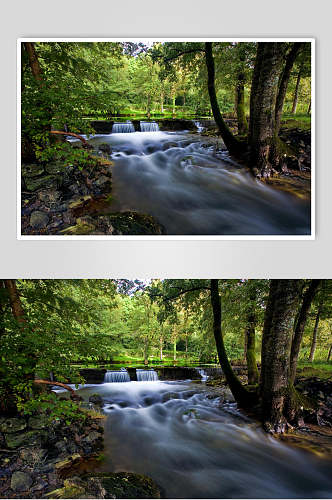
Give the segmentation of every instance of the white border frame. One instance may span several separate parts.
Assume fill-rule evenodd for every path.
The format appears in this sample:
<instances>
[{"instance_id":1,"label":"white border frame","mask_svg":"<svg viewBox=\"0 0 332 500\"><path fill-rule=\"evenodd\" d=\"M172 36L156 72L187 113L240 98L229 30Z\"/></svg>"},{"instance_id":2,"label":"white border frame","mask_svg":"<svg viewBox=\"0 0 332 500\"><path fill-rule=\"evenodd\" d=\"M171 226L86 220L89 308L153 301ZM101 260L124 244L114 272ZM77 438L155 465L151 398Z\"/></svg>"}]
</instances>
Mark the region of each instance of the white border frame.
<instances>
[{"instance_id":1,"label":"white border frame","mask_svg":"<svg viewBox=\"0 0 332 500\"><path fill-rule=\"evenodd\" d=\"M252 37L238 37L212 38L208 37L166 38L123 37L111 38L95 38L91 37L81 38L72 37L36 38L17 38L17 194L17 240L67 240L81 240L85 241L98 240L103 241L118 240L137 241L141 240L150 241L175 240L179 241L194 240L315 240L316 225L315 215L316 195L316 174L315 127L316 123L315 56L315 50L316 42L315 38L298 37L294 38L282 37L278 38ZM21 228L21 43L26 42L125 42L156 42L160 41L167 42L205 41L214 42L236 41L243 42L311 42L311 48L311 235L306 235L185 235L134 235L82 235L78 236L42 235L21 235Z\"/></svg>"}]
</instances>

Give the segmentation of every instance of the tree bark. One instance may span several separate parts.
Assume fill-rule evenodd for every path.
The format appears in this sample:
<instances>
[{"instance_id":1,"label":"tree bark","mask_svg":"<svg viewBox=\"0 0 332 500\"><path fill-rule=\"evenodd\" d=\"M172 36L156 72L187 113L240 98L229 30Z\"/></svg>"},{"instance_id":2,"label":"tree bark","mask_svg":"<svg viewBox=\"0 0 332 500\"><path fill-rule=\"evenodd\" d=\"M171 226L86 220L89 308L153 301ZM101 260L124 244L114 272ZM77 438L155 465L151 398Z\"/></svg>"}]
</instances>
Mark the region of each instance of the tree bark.
<instances>
[{"instance_id":1,"label":"tree bark","mask_svg":"<svg viewBox=\"0 0 332 500\"><path fill-rule=\"evenodd\" d=\"M285 420L284 415L285 405L288 397L289 381L289 367L290 351L292 335L292 327L296 311L294 306L298 296L300 285L300 280L282 280L271 280L268 302L266 308L262 341L261 391L262 403L262 416L267 428L277 432L283 432L285 428Z\"/></svg>"},{"instance_id":2,"label":"tree bark","mask_svg":"<svg viewBox=\"0 0 332 500\"><path fill-rule=\"evenodd\" d=\"M36 379L35 378L34 383L39 384L49 385L62 387L71 393L71 395L76 395L75 391L69 386L66 384L58 382L50 381L42 379Z\"/></svg>"},{"instance_id":3,"label":"tree bark","mask_svg":"<svg viewBox=\"0 0 332 500\"><path fill-rule=\"evenodd\" d=\"M51 129L50 133L56 135L69 136L74 137L78 139L82 142L85 147L89 148L91 147L89 143L87 142L85 138L84 138L80 135L75 133L62 131L52 130Z\"/></svg>"},{"instance_id":4,"label":"tree bark","mask_svg":"<svg viewBox=\"0 0 332 500\"><path fill-rule=\"evenodd\" d=\"M239 73L237 80L236 91L236 109L238 128L238 135L246 135L248 132L248 125L245 112L244 96L245 80L245 76L243 73Z\"/></svg>"},{"instance_id":5,"label":"tree bark","mask_svg":"<svg viewBox=\"0 0 332 500\"><path fill-rule=\"evenodd\" d=\"M210 296L213 315L213 329L216 346L220 365L226 378L227 383L231 390L234 397L240 406L248 407L253 397L253 394L249 393L243 386L238 378L233 371L226 352L223 339L221 325L221 300L218 288L218 279L211 279L211 289Z\"/></svg>"},{"instance_id":6,"label":"tree bark","mask_svg":"<svg viewBox=\"0 0 332 500\"><path fill-rule=\"evenodd\" d=\"M299 90L302 73L302 66L301 66L298 73L297 78L296 85L294 93L292 108L291 112L292 114L296 114L298 100Z\"/></svg>"},{"instance_id":7,"label":"tree bark","mask_svg":"<svg viewBox=\"0 0 332 500\"><path fill-rule=\"evenodd\" d=\"M279 87L276 102L275 113L275 117L276 125L275 124L276 131L277 136L280 129L280 125L283 108L284 102L289 81L291 74L292 69L295 61L304 44L301 42L294 42L292 47L287 56L285 65L279 81Z\"/></svg>"},{"instance_id":8,"label":"tree bark","mask_svg":"<svg viewBox=\"0 0 332 500\"><path fill-rule=\"evenodd\" d=\"M257 367L255 348L255 337L256 317L255 306L256 294L254 290L251 290L250 297L250 304L247 319L246 336L247 340L246 359L247 363L248 381L248 385L254 385L258 383L259 379L259 373Z\"/></svg>"},{"instance_id":9,"label":"tree bark","mask_svg":"<svg viewBox=\"0 0 332 500\"><path fill-rule=\"evenodd\" d=\"M291 347L290 364L290 382L293 384L295 380L297 363L301 345L305 326L306 324L308 315L311 305L321 281L320 279L318 280L312 280L309 286L305 292L303 298L302 304L299 313L297 321L295 326L293 339Z\"/></svg>"},{"instance_id":10,"label":"tree bark","mask_svg":"<svg viewBox=\"0 0 332 500\"><path fill-rule=\"evenodd\" d=\"M272 172L271 157L272 152L277 149L276 139L275 116L275 106L278 87L278 81L281 63L284 52L285 44L278 42L260 42L258 45L251 90L250 107L249 141L250 151L250 165L254 175L263 178L271 176Z\"/></svg>"},{"instance_id":11,"label":"tree bark","mask_svg":"<svg viewBox=\"0 0 332 500\"><path fill-rule=\"evenodd\" d=\"M35 50L34 43L32 42L23 42L23 44L28 55L29 63L34 79L38 82L42 82L43 78L42 77L42 71L39 62L37 54Z\"/></svg>"},{"instance_id":12,"label":"tree bark","mask_svg":"<svg viewBox=\"0 0 332 500\"><path fill-rule=\"evenodd\" d=\"M23 308L21 302L19 294L17 289L15 280L4 280L5 286L7 290L13 315L16 320L19 324L24 325L26 321Z\"/></svg>"},{"instance_id":13,"label":"tree bark","mask_svg":"<svg viewBox=\"0 0 332 500\"><path fill-rule=\"evenodd\" d=\"M205 42L205 57L208 76L208 89L210 100L212 112L218 128L224 142L226 146L230 153L236 155L240 153L243 148L239 142L233 135L226 124L221 114L217 99L215 85L215 68L213 55L212 50L212 42Z\"/></svg>"},{"instance_id":14,"label":"tree bark","mask_svg":"<svg viewBox=\"0 0 332 500\"><path fill-rule=\"evenodd\" d=\"M317 314L315 319L315 323L313 333L311 348L310 353L308 360L309 362L313 362L316 348L317 341L318 329L320 318L320 317L322 310L322 303L320 303L318 309Z\"/></svg>"},{"instance_id":15,"label":"tree bark","mask_svg":"<svg viewBox=\"0 0 332 500\"><path fill-rule=\"evenodd\" d=\"M327 358L327 362L329 362L331 358L332 350L332 344L331 344L328 354Z\"/></svg>"}]
</instances>

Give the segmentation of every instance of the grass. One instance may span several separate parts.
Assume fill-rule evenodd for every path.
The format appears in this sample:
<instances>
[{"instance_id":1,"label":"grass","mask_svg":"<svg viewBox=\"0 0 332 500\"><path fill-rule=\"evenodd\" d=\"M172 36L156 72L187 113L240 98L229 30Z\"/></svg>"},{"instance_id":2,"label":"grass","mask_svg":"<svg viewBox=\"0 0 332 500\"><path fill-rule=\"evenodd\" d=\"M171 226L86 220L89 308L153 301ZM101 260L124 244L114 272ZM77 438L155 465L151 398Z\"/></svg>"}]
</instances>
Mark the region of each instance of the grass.
<instances>
[{"instance_id":1,"label":"grass","mask_svg":"<svg viewBox=\"0 0 332 500\"><path fill-rule=\"evenodd\" d=\"M324 379L332 378L332 364L330 361L329 363L321 361L317 361L311 363L307 361L299 361L297 369L297 375L299 376L312 377L316 377Z\"/></svg>"},{"instance_id":2,"label":"grass","mask_svg":"<svg viewBox=\"0 0 332 500\"><path fill-rule=\"evenodd\" d=\"M294 115L290 113L285 113L282 117L281 124L282 128L298 128L304 130L310 130L311 128L311 115L305 114L298 114Z\"/></svg>"}]
</instances>

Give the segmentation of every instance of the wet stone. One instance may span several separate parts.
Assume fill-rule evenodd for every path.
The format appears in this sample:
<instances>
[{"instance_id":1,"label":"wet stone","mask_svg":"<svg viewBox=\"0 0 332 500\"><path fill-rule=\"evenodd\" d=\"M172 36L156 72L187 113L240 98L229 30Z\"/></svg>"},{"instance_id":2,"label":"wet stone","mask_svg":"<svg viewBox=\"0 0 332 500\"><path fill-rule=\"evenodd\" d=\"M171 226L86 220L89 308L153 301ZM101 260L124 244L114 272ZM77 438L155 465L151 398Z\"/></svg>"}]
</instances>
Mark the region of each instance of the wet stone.
<instances>
[{"instance_id":1,"label":"wet stone","mask_svg":"<svg viewBox=\"0 0 332 500\"><path fill-rule=\"evenodd\" d=\"M48 215L44 212L38 211L33 211L30 217L30 226L34 228L35 229L41 229L46 227L48 223L49 219Z\"/></svg>"},{"instance_id":2,"label":"wet stone","mask_svg":"<svg viewBox=\"0 0 332 500\"><path fill-rule=\"evenodd\" d=\"M27 426L26 422L24 419L14 418L4 419L0 424L0 431L4 433L15 433L24 430Z\"/></svg>"},{"instance_id":3,"label":"wet stone","mask_svg":"<svg viewBox=\"0 0 332 500\"><path fill-rule=\"evenodd\" d=\"M30 487L32 485L33 481L31 477L28 473L22 472L16 471L18 472L14 472L11 478L11 482L10 485L12 490L16 492L27 491Z\"/></svg>"}]
</instances>

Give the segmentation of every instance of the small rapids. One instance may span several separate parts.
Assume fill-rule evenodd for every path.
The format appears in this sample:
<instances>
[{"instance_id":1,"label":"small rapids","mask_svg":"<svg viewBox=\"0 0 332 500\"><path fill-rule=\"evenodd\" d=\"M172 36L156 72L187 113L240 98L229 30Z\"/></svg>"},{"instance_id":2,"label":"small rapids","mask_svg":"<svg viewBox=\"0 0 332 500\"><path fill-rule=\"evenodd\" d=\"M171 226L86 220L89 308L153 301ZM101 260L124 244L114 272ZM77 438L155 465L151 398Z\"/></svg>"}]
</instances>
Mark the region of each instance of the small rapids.
<instances>
[{"instance_id":1,"label":"small rapids","mask_svg":"<svg viewBox=\"0 0 332 500\"><path fill-rule=\"evenodd\" d=\"M293 195L271 187L255 180L244 167L239 165L229 157L228 152L217 148L207 140L197 135L182 133L142 132L120 133L94 137L89 140L96 147L102 143L108 143L112 149L113 169L113 196L112 211L121 211L132 210L154 216L164 227L167 235L303 235L310 234L310 203Z\"/></svg>"},{"instance_id":2,"label":"small rapids","mask_svg":"<svg viewBox=\"0 0 332 500\"><path fill-rule=\"evenodd\" d=\"M238 411L235 403L221 403L214 390L189 382L133 382L109 383L81 388L78 393L86 399L93 393L99 393L105 402L104 411L107 416L105 427L105 460L99 470L116 472L123 471L134 472L149 475L161 487L166 498L332 498L331 462L286 445L268 436Z\"/></svg>"}]
</instances>

